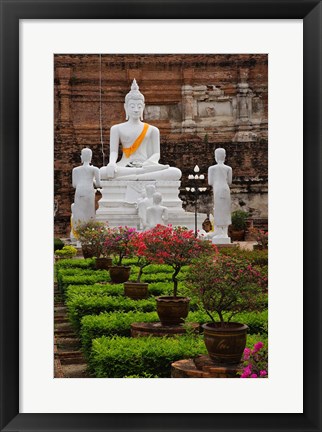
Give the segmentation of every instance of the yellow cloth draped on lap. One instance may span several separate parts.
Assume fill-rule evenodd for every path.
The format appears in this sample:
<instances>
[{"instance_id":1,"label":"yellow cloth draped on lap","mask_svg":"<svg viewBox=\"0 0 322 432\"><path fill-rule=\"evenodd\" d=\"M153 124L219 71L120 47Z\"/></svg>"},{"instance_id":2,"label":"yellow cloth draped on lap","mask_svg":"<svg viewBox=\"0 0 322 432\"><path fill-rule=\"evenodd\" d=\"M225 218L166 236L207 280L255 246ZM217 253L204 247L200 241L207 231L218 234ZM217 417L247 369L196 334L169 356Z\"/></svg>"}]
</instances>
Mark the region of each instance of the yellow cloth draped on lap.
<instances>
[{"instance_id":1,"label":"yellow cloth draped on lap","mask_svg":"<svg viewBox=\"0 0 322 432\"><path fill-rule=\"evenodd\" d=\"M146 123L144 123L144 125L143 129L141 133L130 147L126 148L123 147L123 152L127 158L129 157L138 149L146 135L149 125Z\"/></svg>"}]
</instances>

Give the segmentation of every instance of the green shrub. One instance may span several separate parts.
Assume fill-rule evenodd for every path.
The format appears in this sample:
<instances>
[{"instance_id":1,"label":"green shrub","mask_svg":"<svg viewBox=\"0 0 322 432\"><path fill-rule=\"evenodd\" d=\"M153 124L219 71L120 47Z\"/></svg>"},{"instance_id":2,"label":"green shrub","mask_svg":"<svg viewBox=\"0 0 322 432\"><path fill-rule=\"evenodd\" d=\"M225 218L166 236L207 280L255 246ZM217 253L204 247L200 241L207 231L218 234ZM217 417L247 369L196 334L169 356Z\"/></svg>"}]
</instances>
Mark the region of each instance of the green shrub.
<instances>
[{"instance_id":1,"label":"green shrub","mask_svg":"<svg viewBox=\"0 0 322 432\"><path fill-rule=\"evenodd\" d=\"M207 353L202 336L182 336L175 338L157 338L150 337L134 338L118 337L108 338L104 336L93 340L89 363L89 367L92 374L98 378L143 377L158 377L162 378L171 376L171 364L175 361L187 358L191 358ZM267 346L267 339L261 335L248 335L246 346L251 349L256 342L261 341Z\"/></svg>"},{"instance_id":2,"label":"green shrub","mask_svg":"<svg viewBox=\"0 0 322 432\"><path fill-rule=\"evenodd\" d=\"M77 269L77 271L72 272L71 268L70 269L62 270L57 274L57 281L58 285L63 293L69 285L92 285L99 282L110 282L110 278L108 270L99 270L95 271L89 270ZM71 270L72 274L69 273Z\"/></svg>"},{"instance_id":3,"label":"green shrub","mask_svg":"<svg viewBox=\"0 0 322 432\"><path fill-rule=\"evenodd\" d=\"M65 245L62 249L59 249L55 251L55 256L59 258L68 259L69 259L77 255L77 249L74 247L69 245Z\"/></svg>"},{"instance_id":4,"label":"green shrub","mask_svg":"<svg viewBox=\"0 0 322 432\"><path fill-rule=\"evenodd\" d=\"M79 295L91 297L92 296L110 296L112 297L123 296L124 290L123 284L112 284L107 283L107 284L82 285L69 285L66 289L65 293L65 297L66 301L70 300L74 297Z\"/></svg>"},{"instance_id":5,"label":"green shrub","mask_svg":"<svg viewBox=\"0 0 322 432\"><path fill-rule=\"evenodd\" d=\"M98 378L112 377L116 378L130 376L142 377L146 374L151 376L166 377L170 377L171 373L171 363L177 360L194 357L200 354L206 354L206 349L202 337L193 337L181 336L177 338L155 338L151 337L147 338L126 338L122 337L106 338L104 336L98 339L94 339L89 364L90 370Z\"/></svg>"},{"instance_id":6,"label":"green shrub","mask_svg":"<svg viewBox=\"0 0 322 432\"><path fill-rule=\"evenodd\" d=\"M223 248L219 250L220 253L226 255L226 256L237 257L242 259L246 259L250 261L251 265L256 266L256 265L261 266L267 266L268 264L268 250L247 250L238 247L234 248Z\"/></svg>"},{"instance_id":7,"label":"green shrub","mask_svg":"<svg viewBox=\"0 0 322 432\"><path fill-rule=\"evenodd\" d=\"M94 267L95 263L95 259L91 258L87 258L89 259L72 259L60 260L57 262L55 264L56 273L61 269L71 268L75 268L90 269Z\"/></svg>"},{"instance_id":8,"label":"green shrub","mask_svg":"<svg viewBox=\"0 0 322 432\"><path fill-rule=\"evenodd\" d=\"M151 312L131 311L126 313L115 312L109 313L103 313L99 315L88 315L83 317L81 321L81 328L80 333L82 346L86 355L89 355L92 343L92 340L104 336L120 336L131 337L131 324L135 322L156 322L160 321L156 312Z\"/></svg>"},{"instance_id":9,"label":"green shrub","mask_svg":"<svg viewBox=\"0 0 322 432\"><path fill-rule=\"evenodd\" d=\"M134 322L158 322L159 318L156 312L149 312L131 311L126 313L115 312L105 313L98 315L88 315L83 317L81 321L81 326L80 335L83 348L86 355L89 355L92 340L104 336L110 337L115 336L120 336L129 337L131 334L131 324ZM236 321L249 325L249 334L256 334L261 333L265 335L267 332L267 312L257 313L241 314L236 317ZM190 312L185 323L194 322L201 324L209 322L209 316L205 313L201 311Z\"/></svg>"},{"instance_id":10,"label":"green shrub","mask_svg":"<svg viewBox=\"0 0 322 432\"><path fill-rule=\"evenodd\" d=\"M57 250L59 250L63 248L64 246L64 242L59 238L54 238L54 253Z\"/></svg>"},{"instance_id":11,"label":"green shrub","mask_svg":"<svg viewBox=\"0 0 322 432\"><path fill-rule=\"evenodd\" d=\"M156 302L154 298L139 300L134 300L127 298L103 296L102 297L96 296L89 296L76 295L66 302L66 304L68 311L68 315L70 320L76 329L79 329L81 320L83 316L88 315L99 314L102 312L108 312L119 311L127 312L132 310L148 312L156 311Z\"/></svg>"},{"instance_id":12,"label":"green shrub","mask_svg":"<svg viewBox=\"0 0 322 432\"><path fill-rule=\"evenodd\" d=\"M237 210L233 212L232 213L231 218L232 222L232 226L234 230L245 230L246 228L246 223L248 216L249 218L249 213L245 211L241 210Z\"/></svg>"}]
</instances>

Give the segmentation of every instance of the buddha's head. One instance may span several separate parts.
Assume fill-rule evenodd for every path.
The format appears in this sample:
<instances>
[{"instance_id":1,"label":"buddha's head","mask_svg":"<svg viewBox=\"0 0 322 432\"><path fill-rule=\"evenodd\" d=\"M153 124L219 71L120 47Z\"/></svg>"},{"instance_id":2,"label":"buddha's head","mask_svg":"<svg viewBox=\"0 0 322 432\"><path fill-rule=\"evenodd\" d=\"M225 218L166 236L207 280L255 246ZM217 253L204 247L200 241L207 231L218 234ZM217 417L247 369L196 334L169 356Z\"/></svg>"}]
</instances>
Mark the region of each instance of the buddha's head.
<instances>
[{"instance_id":1,"label":"buddha's head","mask_svg":"<svg viewBox=\"0 0 322 432\"><path fill-rule=\"evenodd\" d=\"M92 158L92 150L88 148L83 148L81 152L81 161L84 163L90 163Z\"/></svg>"},{"instance_id":2,"label":"buddha's head","mask_svg":"<svg viewBox=\"0 0 322 432\"><path fill-rule=\"evenodd\" d=\"M215 159L217 163L223 163L225 161L226 153L225 149L221 148L217 148L215 151Z\"/></svg>"},{"instance_id":3,"label":"buddha's head","mask_svg":"<svg viewBox=\"0 0 322 432\"><path fill-rule=\"evenodd\" d=\"M145 105L144 102L144 98L143 94L139 91L139 87L135 79L134 79L132 83L130 92L126 95L125 100L124 109L125 107L126 116L126 120L128 120L131 116L135 119L139 119L143 120L143 113Z\"/></svg>"}]
</instances>

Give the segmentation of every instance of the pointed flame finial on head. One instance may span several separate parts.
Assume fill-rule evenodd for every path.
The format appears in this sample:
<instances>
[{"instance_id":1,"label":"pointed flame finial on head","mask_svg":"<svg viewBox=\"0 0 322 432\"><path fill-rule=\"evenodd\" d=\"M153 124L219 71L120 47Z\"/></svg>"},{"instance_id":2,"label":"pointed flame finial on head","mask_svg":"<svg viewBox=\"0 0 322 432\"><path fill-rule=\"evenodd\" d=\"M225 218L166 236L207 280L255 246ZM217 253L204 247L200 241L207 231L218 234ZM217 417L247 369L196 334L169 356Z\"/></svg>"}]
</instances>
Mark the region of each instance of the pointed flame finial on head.
<instances>
[{"instance_id":1,"label":"pointed flame finial on head","mask_svg":"<svg viewBox=\"0 0 322 432\"><path fill-rule=\"evenodd\" d=\"M135 78L133 81L131 85L131 89L129 93L126 95L125 100L125 105L130 99L137 100L141 100L144 104L144 98L143 94L139 91L139 87Z\"/></svg>"}]
</instances>

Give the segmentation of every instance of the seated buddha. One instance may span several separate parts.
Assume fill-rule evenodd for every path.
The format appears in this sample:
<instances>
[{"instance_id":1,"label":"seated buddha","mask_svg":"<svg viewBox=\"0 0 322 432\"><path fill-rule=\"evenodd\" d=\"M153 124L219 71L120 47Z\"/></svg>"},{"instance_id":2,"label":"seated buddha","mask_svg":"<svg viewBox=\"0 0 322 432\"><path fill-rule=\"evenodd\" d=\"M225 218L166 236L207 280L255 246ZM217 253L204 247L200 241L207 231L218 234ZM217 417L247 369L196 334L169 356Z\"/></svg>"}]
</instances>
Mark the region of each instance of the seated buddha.
<instances>
[{"instance_id":1,"label":"seated buddha","mask_svg":"<svg viewBox=\"0 0 322 432\"><path fill-rule=\"evenodd\" d=\"M110 149L109 162L107 166L101 168L101 179L128 180L180 180L182 173L178 168L172 167L159 163L160 155L160 133L158 128L143 122L143 113L145 105L144 96L139 90L136 80L134 78L130 91L126 96L124 105L126 116L126 122L112 126L110 132ZM120 143L122 147L122 158L117 162Z\"/></svg>"}]
</instances>

